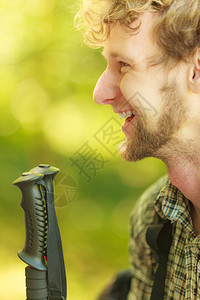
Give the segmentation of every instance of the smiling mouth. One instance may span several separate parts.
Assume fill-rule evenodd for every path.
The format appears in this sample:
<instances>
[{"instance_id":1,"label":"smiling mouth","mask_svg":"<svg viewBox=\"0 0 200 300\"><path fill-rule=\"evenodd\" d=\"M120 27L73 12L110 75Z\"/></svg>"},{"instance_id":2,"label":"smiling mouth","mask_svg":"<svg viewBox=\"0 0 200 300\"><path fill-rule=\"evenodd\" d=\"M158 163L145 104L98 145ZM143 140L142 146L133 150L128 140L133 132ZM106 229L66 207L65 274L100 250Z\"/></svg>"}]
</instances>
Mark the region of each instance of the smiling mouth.
<instances>
[{"instance_id":1,"label":"smiling mouth","mask_svg":"<svg viewBox=\"0 0 200 300\"><path fill-rule=\"evenodd\" d=\"M129 111L121 112L118 113L119 117L120 120L124 118L126 118L125 121L122 126L122 129L125 129L128 124L133 120L136 114L136 111L134 110L127 110Z\"/></svg>"},{"instance_id":2,"label":"smiling mouth","mask_svg":"<svg viewBox=\"0 0 200 300\"><path fill-rule=\"evenodd\" d=\"M117 112L120 120L124 118L125 118L125 122L122 124L121 129L126 135L129 134L127 135L133 134L133 130L135 126L133 125L134 123L132 122L136 115L136 111L132 109L131 109L124 111L120 112L120 111ZM130 128L133 127L132 129Z\"/></svg>"},{"instance_id":3,"label":"smiling mouth","mask_svg":"<svg viewBox=\"0 0 200 300\"><path fill-rule=\"evenodd\" d=\"M118 113L120 121L122 118L128 118L136 115L136 111L134 110L129 110L125 112L120 112Z\"/></svg>"}]
</instances>

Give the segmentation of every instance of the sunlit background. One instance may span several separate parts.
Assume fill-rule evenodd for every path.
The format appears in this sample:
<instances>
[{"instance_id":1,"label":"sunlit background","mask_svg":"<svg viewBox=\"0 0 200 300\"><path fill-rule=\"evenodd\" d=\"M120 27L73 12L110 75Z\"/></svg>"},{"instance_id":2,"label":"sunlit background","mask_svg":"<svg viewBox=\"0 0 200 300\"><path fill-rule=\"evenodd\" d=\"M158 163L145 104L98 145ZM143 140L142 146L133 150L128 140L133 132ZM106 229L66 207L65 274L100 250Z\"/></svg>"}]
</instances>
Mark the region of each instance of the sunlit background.
<instances>
[{"instance_id":1,"label":"sunlit background","mask_svg":"<svg viewBox=\"0 0 200 300\"><path fill-rule=\"evenodd\" d=\"M122 161L116 151L118 142L123 139L118 118L109 107L98 106L92 99L92 91L99 76L105 67L105 63L98 50L92 50L82 44L82 35L74 29L74 16L78 8L78 2L69 0L0 0L0 148L1 171L0 190L1 195L0 212L0 300L25 300L24 263L18 259L17 252L25 245L23 211L20 206L21 196L20 191L11 183L24 172L42 163L47 163L60 169L55 185L57 214L62 237L68 282L68 300L92 300L117 271L128 268L129 264L128 258L129 216L135 202L144 189L166 172L164 165L156 159L148 159L135 164ZM117 135L114 141L111 131Z\"/></svg>"}]
</instances>

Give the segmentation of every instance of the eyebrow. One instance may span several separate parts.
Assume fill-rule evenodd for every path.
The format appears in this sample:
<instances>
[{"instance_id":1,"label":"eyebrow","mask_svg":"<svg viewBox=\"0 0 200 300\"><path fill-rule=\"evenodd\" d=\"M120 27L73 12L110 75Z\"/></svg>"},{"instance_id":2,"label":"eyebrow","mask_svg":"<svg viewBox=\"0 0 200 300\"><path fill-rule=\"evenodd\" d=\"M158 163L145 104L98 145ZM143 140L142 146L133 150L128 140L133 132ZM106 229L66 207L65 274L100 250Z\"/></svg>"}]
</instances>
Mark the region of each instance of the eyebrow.
<instances>
[{"instance_id":1,"label":"eyebrow","mask_svg":"<svg viewBox=\"0 0 200 300\"><path fill-rule=\"evenodd\" d=\"M120 53L115 52L111 52L109 55L110 58L118 58L122 60L128 61L134 63L133 59L131 59L128 57L127 57ZM108 58L106 55L104 50L103 49L102 53L101 53L103 57L107 60Z\"/></svg>"}]
</instances>

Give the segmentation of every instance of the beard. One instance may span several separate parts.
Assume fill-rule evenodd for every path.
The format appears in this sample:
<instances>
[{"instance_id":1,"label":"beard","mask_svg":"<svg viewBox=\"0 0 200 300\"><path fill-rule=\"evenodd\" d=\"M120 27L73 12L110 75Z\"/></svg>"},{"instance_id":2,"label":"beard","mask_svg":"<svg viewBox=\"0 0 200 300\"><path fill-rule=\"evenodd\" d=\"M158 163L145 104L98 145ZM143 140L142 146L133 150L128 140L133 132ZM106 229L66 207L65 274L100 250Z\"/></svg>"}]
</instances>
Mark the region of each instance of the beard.
<instances>
[{"instance_id":1,"label":"beard","mask_svg":"<svg viewBox=\"0 0 200 300\"><path fill-rule=\"evenodd\" d=\"M142 158L152 157L161 158L163 161L170 153L166 149L172 149L176 148L177 144L177 139L174 135L180 128L186 118L186 110L184 104L184 100L181 96L176 84L165 85L161 90L162 100L163 104L157 120L156 121L154 127L148 125L151 120L149 119L145 121L141 111L140 116L136 115L137 120L135 125L135 130L133 135L125 140L119 147L119 153L122 158L128 161L136 161L144 159Z\"/></svg>"}]
</instances>

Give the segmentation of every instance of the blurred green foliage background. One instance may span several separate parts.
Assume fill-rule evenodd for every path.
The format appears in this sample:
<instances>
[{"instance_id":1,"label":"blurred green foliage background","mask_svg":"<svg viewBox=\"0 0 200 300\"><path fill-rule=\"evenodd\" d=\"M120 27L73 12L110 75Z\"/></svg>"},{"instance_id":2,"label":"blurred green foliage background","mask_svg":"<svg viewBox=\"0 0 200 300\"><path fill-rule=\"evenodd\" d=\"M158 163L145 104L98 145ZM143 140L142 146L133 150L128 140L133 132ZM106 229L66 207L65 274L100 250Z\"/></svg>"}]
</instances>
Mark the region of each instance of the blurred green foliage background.
<instances>
[{"instance_id":1,"label":"blurred green foliage background","mask_svg":"<svg viewBox=\"0 0 200 300\"><path fill-rule=\"evenodd\" d=\"M56 182L55 188L57 200L57 214L62 236L68 281L68 300L92 300L115 272L129 266L128 256L129 216L135 202L144 189L166 172L164 165L159 160L149 159L136 163L128 163L122 160L114 150L108 152L109 142L99 143L96 133L108 122L119 122L118 117L113 115L111 108L98 106L92 99L92 91L99 76L107 65L100 54L100 50L93 50L83 45L81 34L74 29L74 16L80 4L70 0L0 0L0 7L0 127L0 162L1 172L0 189L1 193L0 210L0 299L25 300L24 265L17 257L17 253L24 245L24 229L23 212L20 206L21 196L20 191L11 184L23 171L27 171L41 163L47 163L59 168L61 172ZM77 160L86 147L88 151L84 152L85 164L81 167L77 165ZM99 164L96 171L90 155L91 151Z\"/></svg>"}]
</instances>

